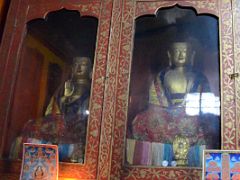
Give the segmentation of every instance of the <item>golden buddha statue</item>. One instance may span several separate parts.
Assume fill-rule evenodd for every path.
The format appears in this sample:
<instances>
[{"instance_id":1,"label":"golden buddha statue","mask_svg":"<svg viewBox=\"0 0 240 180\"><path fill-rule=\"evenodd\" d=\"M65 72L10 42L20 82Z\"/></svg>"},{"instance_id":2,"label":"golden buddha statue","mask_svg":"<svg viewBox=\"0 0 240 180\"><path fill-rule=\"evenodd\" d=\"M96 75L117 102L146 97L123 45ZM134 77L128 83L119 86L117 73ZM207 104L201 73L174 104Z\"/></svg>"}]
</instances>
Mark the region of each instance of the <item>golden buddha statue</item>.
<instances>
[{"instance_id":1,"label":"golden buddha statue","mask_svg":"<svg viewBox=\"0 0 240 180\"><path fill-rule=\"evenodd\" d=\"M149 103L151 104L158 105L166 107L173 106L185 106L186 95L190 93L194 93L198 92L201 93L210 91L209 85L207 80L205 76L200 72L193 70L193 64L195 55L195 51L194 51L189 43L185 42L174 42L167 53L169 60L169 66L163 70L158 73L153 82L150 88L149 93ZM163 100L158 100L161 98Z\"/></svg>"},{"instance_id":2,"label":"golden buddha statue","mask_svg":"<svg viewBox=\"0 0 240 180\"><path fill-rule=\"evenodd\" d=\"M45 112L45 116L34 120L30 120L25 126L22 133L21 137L28 142L34 141L40 143L48 143L57 144L59 148L59 155L60 161L77 162L83 163L84 159L84 153L86 138L87 122L89 113L89 109L88 111L90 93L91 83L92 63L88 57L75 57L73 60L70 78L63 83L56 91L52 97L48 106ZM18 146L22 143L16 142ZM16 157L16 155L11 155L12 157ZM17 152L14 149L13 152Z\"/></svg>"},{"instance_id":3,"label":"golden buddha statue","mask_svg":"<svg viewBox=\"0 0 240 180\"><path fill-rule=\"evenodd\" d=\"M167 52L169 60L169 66L160 71L155 77L149 88L149 104L146 110L136 115L132 123L133 139L153 142L157 142L165 144L173 144L175 137L178 136L185 137L187 141L189 141L190 146L201 145L206 145L204 130L200 122L201 120L201 114L193 115L186 114L186 104L188 95L196 95L200 100L202 93L210 92L209 84L206 77L200 72L194 69L193 67L195 52L191 46L191 44L187 42L174 42L172 44ZM195 102L199 103L201 102L197 101Z\"/></svg>"},{"instance_id":4,"label":"golden buddha statue","mask_svg":"<svg viewBox=\"0 0 240 180\"><path fill-rule=\"evenodd\" d=\"M83 96L87 93L89 97L91 82L91 62L89 58L85 57L76 57L73 59L72 70L72 74L70 79L65 82L64 87L64 91L60 98L60 101L58 107L54 113L59 114L69 114L67 107L68 106L78 99ZM54 105L53 104L56 97L52 97L52 98L49 104L45 113L45 115L49 115L49 114L53 113L53 109ZM84 108L86 110L88 107L88 101Z\"/></svg>"},{"instance_id":5,"label":"golden buddha statue","mask_svg":"<svg viewBox=\"0 0 240 180\"><path fill-rule=\"evenodd\" d=\"M89 110L88 111L91 82L92 65L90 59L86 57L77 57L73 59L72 70L71 78L64 83L64 89L62 94L61 88L51 99L50 103L47 108L45 115L50 117L54 114L58 115L63 116L64 121L64 129L58 141L65 144L73 144L72 150L72 154L69 160L72 162L83 162L86 137L87 121ZM61 146L60 148L60 159L61 157Z\"/></svg>"},{"instance_id":6,"label":"golden buddha statue","mask_svg":"<svg viewBox=\"0 0 240 180\"><path fill-rule=\"evenodd\" d=\"M196 52L191 52L190 48L188 44L183 42L177 42L172 45L172 49L169 50L173 52L169 52L168 50L168 55L170 64L170 68L172 63L174 66L173 68L169 69L166 73L164 78L163 85L172 97L171 97L170 101L172 105L175 105L183 103L184 97L189 91L193 84L193 79L194 75L193 74L189 69L191 67L195 53Z\"/></svg>"},{"instance_id":7,"label":"golden buddha statue","mask_svg":"<svg viewBox=\"0 0 240 180\"><path fill-rule=\"evenodd\" d=\"M147 110L139 115L137 115L133 122L133 133L134 137L147 140L171 143L176 135L180 135L191 138L189 143L193 144L197 143L200 139L203 140L203 133L195 116L190 116L186 113L185 108L187 95L193 93L197 93L200 97L202 92L208 92L210 91L206 77L201 73L193 70L193 61L195 53L188 42L174 42L167 53L169 58L169 66L158 73L150 87L149 94L149 106ZM139 123L143 120L148 122L144 129L147 133L144 132L144 138L139 131Z\"/></svg>"}]
</instances>

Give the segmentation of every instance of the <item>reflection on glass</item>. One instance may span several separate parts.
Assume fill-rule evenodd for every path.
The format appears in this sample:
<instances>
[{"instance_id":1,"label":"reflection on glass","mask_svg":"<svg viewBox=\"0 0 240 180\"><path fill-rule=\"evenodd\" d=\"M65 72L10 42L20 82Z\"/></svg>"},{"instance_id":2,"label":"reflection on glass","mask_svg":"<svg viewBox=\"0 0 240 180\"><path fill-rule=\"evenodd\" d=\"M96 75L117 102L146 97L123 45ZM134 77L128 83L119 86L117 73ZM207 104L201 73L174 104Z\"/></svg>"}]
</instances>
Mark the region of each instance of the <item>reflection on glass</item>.
<instances>
[{"instance_id":1,"label":"reflection on glass","mask_svg":"<svg viewBox=\"0 0 240 180\"><path fill-rule=\"evenodd\" d=\"M210 16L198 16L191 10L175 7L170 9L160 10L157 17L141 17L136 20L136 29L133 60L130 91L128 125L126 151L126 163L134 165L180 166L201 166L202 161L201 153L203 149L210 148L219 148L220 144L220 119L219 78L217 24L217 20ZM199 31L197 27L204 27L204 30ZM204 41L212 34L211 40ZM149 48L144 52L142 48ZM215 66L212 70L209 68ZM142 82L145 78L144 85Z\"/></svg>"},{"instance_id":2,"label":"reflection on glass","mask_svg":"<svg viewBox=\"0 0 240 180\"><path fill-rule=\"evenodd\" d=\"M190 115L188 116L193 116L201 114L207 114L207 113L220 116L220 101L219 97L216 97L213 93L209 92L210 93L201 93L203 94L197 93L188 93L186 97L186 109L185 107L186 114Z\"/></svg>"},{"instance_id":3,"label":"reflection on glass","mask_svg":"<svg viewBox=\"0 0 240 180\"><path fill-rule=\"evenodd\" d=\"M25 38L21 60L19 76L17 83L14 102L13 108L12 122L21 122L20 127L14 127L17 131L11 143L10 159L21 158L22 147L22 143L26 142L31 143L38 143L57 144L59 148L59 156L61 162L84 163L88 115L89 115L89 103L94 53L97 28L97 19L89 17L81 17L77 11L69 11L65 9L48 14L46 21L42 20L34 20L28 23L28 32ZM31 76L35 82L35 86L29 80ZM20 104L27 104L22 106Z\"/></svg>"}]
</instances>

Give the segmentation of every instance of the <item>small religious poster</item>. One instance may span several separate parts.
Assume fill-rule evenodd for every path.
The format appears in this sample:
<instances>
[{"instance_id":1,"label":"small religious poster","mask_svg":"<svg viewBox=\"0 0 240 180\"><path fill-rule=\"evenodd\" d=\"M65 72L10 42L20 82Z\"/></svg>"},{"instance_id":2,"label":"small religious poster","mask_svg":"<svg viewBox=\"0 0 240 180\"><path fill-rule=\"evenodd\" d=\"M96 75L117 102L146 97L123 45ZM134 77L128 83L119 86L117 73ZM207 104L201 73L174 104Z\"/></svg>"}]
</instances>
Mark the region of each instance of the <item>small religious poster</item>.
<instances>
[{"instance_id":1,"label":"small religious poster","mask_svg":"<svg viewBox=\"0 0 240 180\"><path fill-rule=\"evenodd\" d=\"M240 178L240 150L204 150L203 154L203 180L239 180Z\"/></svg>"},{"instance_id":2,"label":"small religious poster","mask_svg":"<svg viewBox=\"0 0 240 180\"><path fill-rule=\"evenodd\" d=\"M58 178L58 147L55 145L44 144L40 144L24 143L23 148L23 153L22 166L21 171L20 180L57 180Z\"/></svg>"}]
</instances>

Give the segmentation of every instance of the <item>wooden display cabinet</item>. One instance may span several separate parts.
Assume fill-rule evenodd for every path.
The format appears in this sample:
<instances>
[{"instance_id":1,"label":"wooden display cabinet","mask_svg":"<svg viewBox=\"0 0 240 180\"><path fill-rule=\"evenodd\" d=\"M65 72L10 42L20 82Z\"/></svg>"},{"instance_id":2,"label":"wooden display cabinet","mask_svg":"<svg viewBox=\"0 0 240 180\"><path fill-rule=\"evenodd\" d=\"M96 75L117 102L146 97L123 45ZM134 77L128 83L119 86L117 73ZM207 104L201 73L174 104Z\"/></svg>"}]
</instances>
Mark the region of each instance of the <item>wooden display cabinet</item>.
<instances>
[{"instance_id":1,"label":"wooden display cabinet","mask_svg":"<svg viewBox=\"0 0 240 180\"><path fill-rule=\"evenodd\" d=\"M117 9L113 8L113 27L111 41L115 43L110 45L107 75L109 79L106 84L105 108L103 112L103 122L102 133L106 134L106 141L102 143L101 149L109 149L106 153L112 155L105 158L100 154L99 166L103 168L99 172L99 178L106 178L110 176L113 179L183 179L200 179L201 175L201 168L183 168L179 167L175 168L169 167L166 168L153 166L135 166L125 165L125 154L127 126L129 99L129 93L131 70L133 67L132 61L134 46L135 19L145 15L155 15L159 9L178 5L183 8L189 7L194 8L197 15L205 14L214 16L218 18L219 38L220 75L221 99L221 149L238 149L239 134L238 132L239 102L237 90L238 78L231 78L231 74L238 73L237 67L239 63L237 57L239 53L238 43L237 27L239 24L237 21L239 5L238 1L221 1L215 0L207 1L203 0L195 1L140 1L126 1L116 3ZM106 165L111 157L111 165L107 166ZM139 76L140 81L144 81L143 76ZM147 55L147 47L143 49ZM112 139L112 145L108 144ZM121 20L118 19L121 14ZM116 82L113 86L112 82ZM117 54L117 57L113 56Z\"/></svg>"},{"instance_id":2,"label":"wooden display cabinet","mask_svg":"<svg viewBox=\"0 0 240 180\"><path fill-rule=\"evenodd\" d=\"M112 1L89 1L85 0L81 1L48 1L42 0L40 1L13 1L10 8L4 34L1 50L1 99L1 118L0 122L2 129L0 133L1 138L0 142L1 146L1 178L14 179L19 176L21 161L16 160L10 161L8 159L11 144L17 136L19 136L24 125L30 118L35 119L44 115L46 103L53 94L47 97L48 92L56 90L63 78L65 73L69 71L68 65L74 56L88 56L94 64L92 74L91 101L89 107L90 112L87 133L84 164L61 163L59 171L60 178L72 178L97 179L97 174L100 140L100 128L102 116L105 77L109 38L110 27L112 8ZM80 38L73 35L76 33L80 34L82 42L76 42ZM71 31L62 35L60 31L64 32L68 27ZM51 21L52 26L46 24ZM71 16L61 15L65 13ZM57 21L56 18L63 18ZM97 22L93 25L92 21ZM79 19L77 22L75 16ZM85 21L80 19L89 19ZM50 78L47 75L52 74ZM52 76L56 78L51 80ZM90 37L89 33L93 33ZM54 86L54 90L50 90Z\"/></svg>"},{"instance_id":3,"label":"wooden display cabinet","mask_svg":"<svg viewBox=\"0 0 240 180\"><path fill-rule=\"evenodd\" d=\"M71 0L67 1L55 0L50 1L42 0L35 1L27 0L16 0L11 4L0 50L0 124L2 128L0 132L0 154L2 159L0 163L0 175L6 179L15 179L19 177L21 160L8 160L8 154L10 150L11 142L20 132L24 123L28 120L28 116L23 120L19 114L25 112L21 110L24 99L18 89L31 89L32 95L38 99L27 99L28 107L35 107L32 111L36 118L43 109L46 90L42 89L43 75L32 81L30 77L21 72L21 66L24 61L24 46L27 29L27 23L37 19L48 20L48 14L63 10L79 12L81 17L95 17L98 21L94 53L92 57L94 61L90 101L86 145L85 162L80 164L60 162L59 179L70 178L85 179L201 179L201 168L189 167L171 167L127 165L125 157L129 120L130 95L132 71L136 67L132 64L134 57L136 20L147 15L154 17L160 9L171 9L175 7L194 10L197 16L204 15L214 17L218 23L218 50L220 78L221 122L220 124L221 149L239 149L239 137L240 101L239 93L240 81L238 77L240 53L240 3L236 0L195 0L189 1L181 0L177 1L173 0L156 1L148 0ZM59 62L59 67L64 66L61 62L70 61L73 56L79 54L69 51L68 53L58 52ZM35 67L32 74L42 74L41 64L37 64L33 61L29 67ZM55 55L57 50L43 43ZM32 57L45 58L40 56L36 56L36 52L32 51ZM53 57L43 63L52 62ZM40 95L35 92L40 88ZM89 46L85 44L79 49ZM26 85L20 83L20 78ZM68 49L71 45L65 45ZM28 80L22 77L30 78Z\"/></svg>"}]
</instances>

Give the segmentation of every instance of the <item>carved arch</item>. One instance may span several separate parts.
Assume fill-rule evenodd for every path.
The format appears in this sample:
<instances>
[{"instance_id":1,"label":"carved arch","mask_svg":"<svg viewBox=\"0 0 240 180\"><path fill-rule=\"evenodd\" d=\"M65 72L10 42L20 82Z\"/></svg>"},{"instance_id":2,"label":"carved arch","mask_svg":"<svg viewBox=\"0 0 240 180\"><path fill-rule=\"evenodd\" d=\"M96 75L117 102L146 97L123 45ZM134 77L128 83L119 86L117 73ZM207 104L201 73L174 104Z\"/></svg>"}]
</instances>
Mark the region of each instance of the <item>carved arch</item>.
<instances>
[{"instance_id":1,"label":"carved arch","mask_svg":"<svg viewBox=\"0 0 240 180\"><path fill-rule=\"evenodd\" d=\"M63 9L71 10L75 10L79 12L81 16L91 16L97 18L99 18L100 14L101 4L99 1L87 2L72 3L71 1L64 2L62 1L57 0L53 0L50 2L43 2L45 0L42 0L42 2L41 4L41 0L38 4L30 2L29 3L26 8L27 10L26 15L27 13L26 21L30 21L30 20L38 18L42 18L45 19L48 14L54 11L57 11Z\"/></svg>"},{"instance_id":2,"label":"carved arch","mask_svg":"<svg viewBox=\"0 0 240 180\"><path fill-rule=\"evenodd\" d=\"M187 8L189 7L193 8L196 12L196 14L210 14L218 17L219 15L217 10L218 8L218 2L216 1L211 1L207 0L209 1L186 1L182 2L176 1L169 1L151 2L138 2L136 3L136 7L135 18L137 18L144 15L156 15L159 9L164 8L169 8L174 6L178 6L183 8Z\"/></svg>"}]
</instances>

